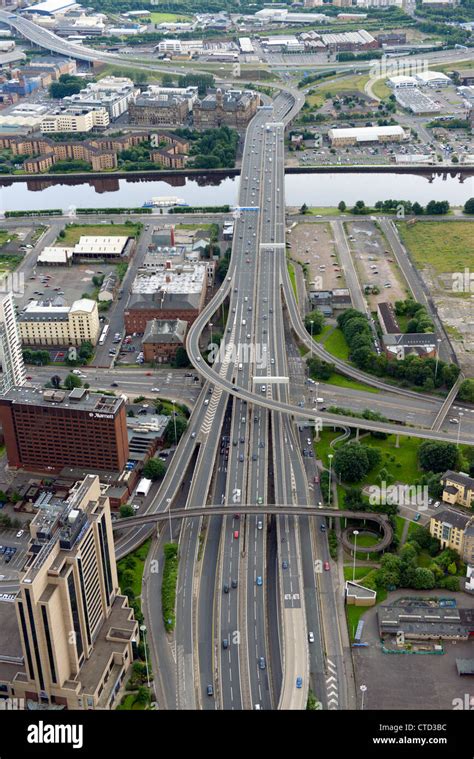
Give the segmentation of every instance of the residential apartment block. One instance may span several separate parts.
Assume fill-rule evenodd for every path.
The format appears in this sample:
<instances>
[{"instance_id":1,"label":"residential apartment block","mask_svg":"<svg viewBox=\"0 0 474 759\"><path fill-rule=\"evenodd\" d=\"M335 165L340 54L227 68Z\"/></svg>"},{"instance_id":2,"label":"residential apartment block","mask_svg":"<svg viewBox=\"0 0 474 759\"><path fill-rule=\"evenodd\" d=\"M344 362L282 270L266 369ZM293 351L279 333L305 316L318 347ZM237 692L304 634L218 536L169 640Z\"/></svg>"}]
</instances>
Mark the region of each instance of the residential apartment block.
<instances>
[{"instance_id":1,"label":"residential apartment block","mask_svg":"<svg viewBox=\"0 0 474 759\"><path fill-rule=\"evenodd\" d=\"M18 322L20 337L23 345L34 346L79 346L88 341L95 345L99 336L100 326L97 303L90 299L83 298L76 301L70 306L64 305L61 299L41 301L31 301L18 316Z\"/></svg>"},{"instance_id":2,"label":"residential apartment block","mask_svg":"<svg viewBox=\"0 0 474 759\"><path fill-rule=\"evenodd\" d=\"M12 293L9 293L0 299L0 364L1 368L0 379L0 391L4 392L16 385L20 386L24 384L26 376L22 352L21 339L16 317L13 297Z\"/></svg>"},{"instance_id":3,"label":"residential apartment block","mask_svg":"<svg viewBox=\"0 0 474 759\"><path fill-rule=\"evenodd\" d=\"M121 595L118 581L109 500L97 476L88 474L75 488L66 501L45 506L38 511L30 525L31 537L26 567L20 576L20 590L14 604L0 603L0 654L2 658L0 684L9 696L36 702L46 708L61 706L71 710L113 708L119 691L133 660L133 645L139 641L138 624L125 596Z\"/></svg>"},{"instance_id":4,"label":"residential apartment block","mask_svg":"<svg viewBox=\"0 0 474 759\"><path fill-rule=\"evenodd\" d=\"M41 120L40 130L43 134L54 133L88 132L95 128L105 129L109 125L110 121L109 115L106 108L100 107L75 107L71 106L46 116Z\"/></svg>"},{"instance_id":5,"label":"residential apartment block","mask_svg":"<svg viewBox=\"0 0 474 759\"><path fill-rule=\"evenodd\" d=\"M140 91L134 84L132 80L125 77L117 77L109 76L101 79L98 82L90 83L82 90L78 93L64 98L64 103L72 106L87 107L93 108L102 107L106 109L109 115L110 121L114 121L128 111L129 104L135 101Z\"/></svg>"},{"instance_id":6,"label":"residential apartment block","mask_svg":"<svg viewBox=\"0 0 474 759\"><path fill-rule=\"evenodd\" d=\"M474 517L467 514L449 510L444 510L432 516L430 522L430 534L439 540L442 549L448 548L456 551L466 563L474 563Z\"/></svg>"},{"instance_id":7,"label":"residential apartment block","mask_svg":"<svg viewBox=\"0 0 474 759\"><path fill-rule=\"evenodd\" d=\"M462 472L456 472L449 470L443 474L441 482L443 486L443 501L452 504L460 504L465 507L470 508L474 507L474 478Z\"/></svg>"}]
</instances>

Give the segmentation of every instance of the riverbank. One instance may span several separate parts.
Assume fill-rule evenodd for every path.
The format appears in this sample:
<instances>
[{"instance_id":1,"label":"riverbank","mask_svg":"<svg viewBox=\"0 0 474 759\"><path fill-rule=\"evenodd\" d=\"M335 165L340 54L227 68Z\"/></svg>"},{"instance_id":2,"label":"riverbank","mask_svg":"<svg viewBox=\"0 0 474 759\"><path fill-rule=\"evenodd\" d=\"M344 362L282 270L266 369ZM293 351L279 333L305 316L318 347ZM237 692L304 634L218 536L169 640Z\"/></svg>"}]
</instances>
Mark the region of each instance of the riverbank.
<instances>
[{"instance_id":1,"label":"riverbank","mask_svg":"<svg viewBox=\"0 0 474 759\"><path fill-rule=\"evenodd\" d=\"M62 183L72 180L83 182L88 180L129 179L167 181L167 178L199 178L206 181L212 181L212 178L223 179L240 176L241 169L237 167L207 170L197 169L134 171L80 172L30 174L22 173L0 175L0 187L9 185L13 183L26 181L42 183L46 180L56 183ZM347 165L301 166L286 166L285 175L300 174L388 173L399 174L435 175L440 176L448 174L453 176L458 174L463 177L474 176L474 165L447 164L419 165L380 164L376 165Z\"/></svg>"}]
</instances>

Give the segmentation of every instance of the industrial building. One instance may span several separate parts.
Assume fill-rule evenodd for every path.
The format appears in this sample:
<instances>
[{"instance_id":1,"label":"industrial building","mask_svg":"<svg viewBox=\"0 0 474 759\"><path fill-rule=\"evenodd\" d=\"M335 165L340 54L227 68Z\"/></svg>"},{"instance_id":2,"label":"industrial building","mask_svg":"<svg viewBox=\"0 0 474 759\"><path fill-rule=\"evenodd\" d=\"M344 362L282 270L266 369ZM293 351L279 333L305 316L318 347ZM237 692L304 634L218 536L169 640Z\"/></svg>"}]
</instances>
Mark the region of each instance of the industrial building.
<instances>
[{"instance_id":1,"label":"industrial building","mask_svg":"<svg viewBox=\"0 0 474 759\"><path fill-rule=\"evenodd\" d=\"M32 346L63 346L68 345L79 346L87 341L95 345L99 337L100 327L97 304L94 300L82 298L76 301L70 306L65 305L60 297L53 300L31 301L18 316L18 322L20 337L23 345Z\"/></svg>"},{"instance_id":2,"label":"industrial building","mask_svg":"<svg viewBox=\"0 0 474 759\"><path fill-rule=\"evenodd\" d=\"M3 694L23 699L30 705L34 702L43 708L90 709L111 709L133 661L133 644L139 640L138 624L126 596L122 595L118 583L109 499L97 476L89 474L78 483L65 502L44 503L31 522L29 550L25 569L20 574L19 592L14 603L0 601L0 687Z\"/></svg>"},{"instance_id":3,"label":"industrial building","mask_svg":"<svg viewBox=\"0 0 474 759\"><path fill-rule=\"evenodd\" d=\"M366 144L372 142L399 142L407 139L407 135L401 126L397 125L393 126L382 126L330 129L328 132L328 137L333 147L343 147L351 145Z\"/></svg>"},{"instance_id":4,"label":"industrial building","mask_svg":"<svg viewBox=\"0 0 474 759\"><path fill-rule=\"evenodd\" d=\"M61 390L46 390L36 387L21 386L11 388L0 397L0 420L2 424L9 466L41 472L59 472L65 467L72 468L76 467L85 471L104 471L122 472L128 457L128 441L126 424L125 403L122 397L106 396L80 388L68 392Z\"/></svg>"},{"instance_id":5,"label":"industrial building","mask_svg":"<svg viewBox=\"0 0 474 759\"><path fill-rule=\"evenodd\" d=\"M428 70L416 74L416 79L419 85L424 86L434 87L435 88L452 84L452 80L448 76L441 72Z\"/></svg>"},{"instance_id":6,"label":"industrial building","mask_svg":"<svg viewBox=\"0 0 474 759\"><path fill-rule=\"evenodd\" d=\"M399 603L378 607L377 614L380 638L403 634L405 639L416 640L468 640L474 633L474 610L448 606L443 606L439 603L426 601L427 602Z\"/></svg>"},{"instance_id":7,"label":"industrial building","mask_svg":"<svg viewBox=\"0 0 474 759\"><path fill-rule=\"evenodd\" d=\"M78 7L78 4L73 0L46 0L44 1L27 7L23 10L27 14L37 14L47 16L52 16L66 12Z\"/></svg>"}]
</instances>

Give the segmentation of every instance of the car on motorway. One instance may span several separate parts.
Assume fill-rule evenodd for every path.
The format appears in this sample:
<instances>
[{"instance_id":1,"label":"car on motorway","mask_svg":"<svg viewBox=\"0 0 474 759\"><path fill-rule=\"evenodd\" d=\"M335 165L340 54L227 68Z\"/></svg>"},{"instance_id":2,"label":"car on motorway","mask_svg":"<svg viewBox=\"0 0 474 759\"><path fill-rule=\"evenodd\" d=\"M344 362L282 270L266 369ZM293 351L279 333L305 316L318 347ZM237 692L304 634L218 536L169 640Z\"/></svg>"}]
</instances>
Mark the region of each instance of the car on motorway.
<instances>
[{"instance_id":1,"label":"car on motorway","mask_svg":"<svg viewBox=\"0 0 474 759\"><path fill-rule=\"evenodd\" d=\"M32 376L28 375L26 376L26 380L30 381L31 380L33 379Z\"/></svg>"},{"instance_id":2,"label":"car on motorway","mask_svg":"<svg viewBox=\"0 0 474 759\"><path fill-rule=\"evenodd\" d=\"M323 565L325 571L329 571L330 569L330 565L328 561L325 561Z\"/></svg>"},{"instance_id":3,"label":"car on motorway","mask_svg":"<svg viewBox=\"0 0 474 759\"><path fill-rule=\"evenodd\" d=\"M256 581L257 586L261 586L263 585L263 581L261 576L257 576Z\"/></svg>"},{"instance_id":4,"label":"car on motorway","mask_svg":"<svg viewBox=\"0 0 474 759\"><path fill-rule=\"evenodd\" d=\"M314 637L314 633L310 631L308 634L308 639L309 643L314 643L315 638Z\"/></svg>"},{"instance_id":5,"label":"car on motorway","mask_svg":"<svg viewBox=\"0 0 474 759\"><path fill-rule=\"evenodd\" d=\"M264 657L259 657L259 663L258 661L259 667L262 671L263 670L266 668L266 664L265 659Z\"/></svg>"},{"instance_id":6,"label":"car on motorway","mask_svg":"<svg viewBox=\"0 0 474 759\"><path fill-rule=\"evenodd\" d=\"M225 594L229 593L229 588L228 584L224 584L223 589L223 591Z\"/></svg>"},{"instance_id":7,"label":"car on motorway","mask_svg":"<svg viewBox=\"0 0 474 759\"><path fill-rule=\"evenodd\" d=\"M239 532L238 530L234 530L234 531L233 535L234 539L238 539L239 537Z\"/></svg>"},{"instance_id":8,"label":"car on motorway","mask_svg":"<svg viewBox=\"0 0 474 759\"><path fill-rule=\"evenodd\" d=\"M298 676L296 679L296 688L300 689L302 688L303 680L301 676Z\"/></svg>"},{"instance_id":9,"label":"car on motorway","mask_svg":"<svg viewBox=\"0 0 474 759\"><path fill-rule=\"evenodd\" d=\"M229 643L227 638L224 638L222 642L223 650L228 649Z\"/></svg>"},{"instance_id":10,"label":"car on motorway","mask_svg":"<svg viewBox=\"0 0 474 759\"><path fill-rule=\"evenodd\" d=\"M239 455L239 460L241 463L244 462L244 455L242 454Z\"/></svg>"},{"instance_id":11,"label":"car on motorway","mask_svg":"<svg viewBox=\"0 0 474 759\"><path fill-rule=\"evenodd\" d=\"M259 496L257 499L257 503L258 505L262 505L263 503L263 497Z\"/></svg>"},{"instance_id":12,"label":"car on motorway","mask_svg":"<svg viewBox=\"0 0 474 759\"><path fill-rule=\"evenodd\" d=\"M237 579L233 579L231 582L231 585L233 589L236 589L238 587L238 583Z\"/></svg>"},{"instance_id":13,"label":"car on motorway","mask_svg":"<svg viewBox=\"0 0 474 759\"><path fill-rule=\"evenodd\" d=\"M263 521L261 520L260 519L257 523L257 528L258 530L262 530L263 528Z\"/></svg>"},{"instance_id":14,"label":"car on motorway","mask_svg":"<svg viewBox=\"0 0 474 759\"><path fill-rule=\"evenodd\" d=\"M160 388L156 387L152 387L151 390L153 392L159 393L160 392Z\"/></svg>"},{"instance_id":15,"label":"car on motorway","mask_svg":"<svg viewBox=\"0 0 474 759\"><path fill-rule=\"evenodd\" d=\"M116 382L112 382L111 385L111 387L118 387L118 383Z\"/></svg>"}]
</instances>

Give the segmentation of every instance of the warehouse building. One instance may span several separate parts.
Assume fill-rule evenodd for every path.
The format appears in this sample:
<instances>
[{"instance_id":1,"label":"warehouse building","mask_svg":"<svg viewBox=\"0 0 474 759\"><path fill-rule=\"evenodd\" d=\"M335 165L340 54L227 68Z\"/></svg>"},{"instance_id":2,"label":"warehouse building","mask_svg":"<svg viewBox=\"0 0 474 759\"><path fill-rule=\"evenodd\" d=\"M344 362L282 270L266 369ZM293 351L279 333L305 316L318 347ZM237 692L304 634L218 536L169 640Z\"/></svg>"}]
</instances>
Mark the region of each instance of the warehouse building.
<instances>
[{"instance_id":1,"label":"warehouse building","mask_svg":"<svg viewBox=\"0 0 474 759\"><path fill-rule=\"evenodd\" d=\"M45 2L41 2L37 4L29 6L23 10L27 14L37 14L47 16L53 16L57 14L62 14L75 8L79 7L75 0L45 0Z\"/></svg>"},{"instance_id":2,"label":"warehouse building","mask_svg":"<svg viewBox=\"0 0 474 759\"><path fill-rule=\"evenodd\" d=\"M448 76L441 72L428 70L416 74L416 78L419 85L424 86L434 87L435 88L452 84L452 80Z\"/></svg>"},{"instance_id":3,"label":"warehouse building","mask_svg":"<svg viewBox=\"0 0 474 759\"><path fill-rule=\"evenodd\" d=\"M407 134L401 126L396 125L394 126L382 126L330 129L328 132L328 137L333 147L343 147L352 145L365 144L373 142L378 142L382 143L391 142L399 142L407 139Z\"/></svg>"}]
</instances>

